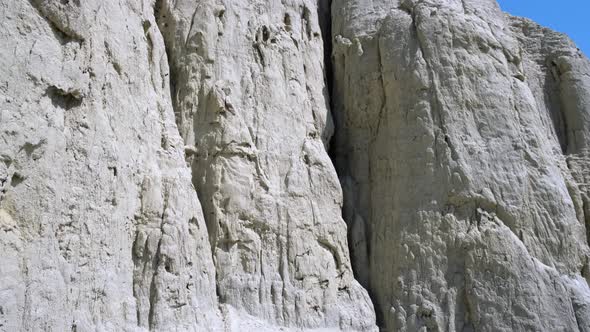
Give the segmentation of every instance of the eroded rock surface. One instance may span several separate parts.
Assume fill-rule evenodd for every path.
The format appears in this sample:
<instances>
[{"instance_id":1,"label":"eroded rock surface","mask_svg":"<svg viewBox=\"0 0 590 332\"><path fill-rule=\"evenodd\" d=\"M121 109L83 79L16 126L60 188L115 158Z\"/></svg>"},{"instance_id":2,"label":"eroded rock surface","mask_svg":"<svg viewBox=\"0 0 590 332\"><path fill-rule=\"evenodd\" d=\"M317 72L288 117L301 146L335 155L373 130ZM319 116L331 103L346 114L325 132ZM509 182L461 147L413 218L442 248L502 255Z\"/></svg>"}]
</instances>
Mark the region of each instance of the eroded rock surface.
<instances>
[{"instance_id":1,"label":"eroded rock surface","mask_svg":"<svg viewBox=\"0 0 590 332\"><path fill-rule=\"evenodd\" d=\"M0 80L0 175L2 192L0 198L0 329L7 331L37 331L202 330L218 321L215 276L204 218L184 160L184 146L176 128L169 91L168 68L163 40L157 30L152 8L148 2L6 1L0 4L1 21Z\"/></svg>"},{"instance_id":2,"label":"eroded rock surface","mask_svg":"<svg viewBox=\"0 0 590 332\"><path fill-rule=\"evenodd\" d=\"M459 331L590 331L590 248L590 63L567 37L525 19L504 15L494 0L254 0L129 0L123 1L33 0L0 3L0 244L0 331L377 331Z\"/></svg>"},{"instance_id":3,"label":"eroded rock surface","mask_svg":"<svg viewBox=\"0 0 590 332\"><path fill-rule=\"evenodd\" d=\"M219 300L280 325L316 328L367 330L373 328L375 319L371 302L366 292L353 277L349 259L345 224L341 217L342 195L338 177L325 149L332 132L332 122L328 109L328 93L324 78L324 51L318 11L321 7L314 1L253 1L243 3L232 1L163 1L157 8L159 25L165 38L171 65L173 96L180 132L185 140L187 156L193 170L193 181L202 203L216 267Z\"/></svg>"},{"instance_id":4,"label":"eroded rock surface","mask_svg":"<svg viewBox=\"0 0 590 332\"><path fill-rule=\"evenodd\" d=\"M324 74L323 44L318 16L319 5L313 2L277 3L220 3L201 1L106 1L83 3L76 1L27 1L2 4L1 135L0 270L0 330L164 330L265 330L292 329L372 330L376 327L373 306L365 290L355 281L350 267L345 224L340 215L342 196L338 179L325 149L332 131ZM192 161L195 190L185 159ZM202 214L197 192L201 195L206 218ZM161 28L171 55L168 59Z\"/></svg>"},{"instance_id":5,"label":"eroded rock surface","mask_svg":"<svg viewBox=\"0 0 590 332\"><path fill-rule=\"evenodd\" d=\"M588 60L563 36L541 28L531 22L505 16L494 1L375 1L352 0L332 4L334 46L334 112L337 122L336 158L346 197L345 219L350 223L353 264L359 278L373 295L381 324L391 331L443 330L508 331L552 330L588 331L588 250L585 221L587 194L586 190L589 99Z\"/></svg>"}]
</instances>

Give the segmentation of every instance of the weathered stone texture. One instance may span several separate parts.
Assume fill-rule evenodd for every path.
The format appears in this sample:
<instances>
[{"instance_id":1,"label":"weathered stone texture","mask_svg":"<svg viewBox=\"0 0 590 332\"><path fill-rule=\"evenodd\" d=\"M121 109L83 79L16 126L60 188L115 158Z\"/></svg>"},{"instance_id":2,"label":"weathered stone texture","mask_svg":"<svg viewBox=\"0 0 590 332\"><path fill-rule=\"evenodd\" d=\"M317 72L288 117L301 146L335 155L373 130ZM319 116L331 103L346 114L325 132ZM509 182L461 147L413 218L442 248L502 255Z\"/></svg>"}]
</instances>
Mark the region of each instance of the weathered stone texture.
<instances>
[{"instance_id":1,"label":"weathered stone texture","mask_svg":"<svg viewBox=\"0 0 590 332\"><path fill-rule=\"evenodd\" d=\"M567 37L524 19L503 14L494 0L102 0L8 0L0 5L0 331L378 331L486 331L590 331L590 62Z\"/></svg>"},{"instance_id":2,"label":"weathered stone texture","mask_svg":"<svg viewBox=\"0 0 590 332\"><path fill-rule=\"evenodd\" d=\"M248 2L222 1L190 1L162 2L157 8L159 25L165 38L170 59L174 101L180 130L186 144L187 160L191 163L194 184L202 203L216 267L219 300L269 321L288 326L323 327L360 330L371 329L375 320L372 305L366 292L353 277L349 259L345 224L341 217L342 194L336 173L326 151L333 128L328 108L328 93L324 78L324 51L317 4L313 1L253 1Z\"/></svg>"},{"instance_id":3,"label":"weathered stone texture","mask_svg":"<svg viewBox=\"0 0 590 332\"><path fill-rule=\"evenodd\" d=\"M588 63L566 38L547 31L532 37L540 28L528 22L506 17L493 0L376 2L352 0L335 2L332 7L334 47L334 111L337 129L336 154L346 199L345 217L351 228L353 266L363 284L373 293L381 323L392 331L442 330L511 331L539 330L588 331L588 301L588 249L584 221L584 175L588 174L586 161L573 165L583 157L588 141Z\"/></svg>"},{"instance_id":4,"label":"weathered stone texture","mask_svg":"<svg viewBox=\"0 0 590 332\"><path fill-rule=\"evenodd\" d=\"M168 86L168 68L164 46L149 2L4 1L0 6L0 111L0 176L2 187L0 201L0 329L8 331L113 331L146 329L159 330L202 330L218 319L214 269L203 216L183 155L184 146L176 128Z\"/></svg>"}]
</instances>

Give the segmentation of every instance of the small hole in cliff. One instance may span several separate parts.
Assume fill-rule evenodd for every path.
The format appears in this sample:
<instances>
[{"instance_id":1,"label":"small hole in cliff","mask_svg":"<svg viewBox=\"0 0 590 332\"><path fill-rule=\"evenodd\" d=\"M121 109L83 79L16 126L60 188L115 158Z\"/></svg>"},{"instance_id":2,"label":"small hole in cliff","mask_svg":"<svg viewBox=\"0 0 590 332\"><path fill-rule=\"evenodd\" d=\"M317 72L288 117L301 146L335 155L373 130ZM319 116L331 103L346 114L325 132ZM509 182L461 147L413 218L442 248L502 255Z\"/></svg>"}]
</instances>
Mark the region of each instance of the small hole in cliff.
<instances>
[{"instance_id":1,"label":"small hole in cliff","mask_svg":"<svg viewBox=\"0 0 590 332\"><path fill-rule=\"evenodd\" d=\"M311 163L309 156L307 154L303 156L303 160L305 164L309 166Z\"/></svg>"},{"instance_id":2,"label":"small hole in cliff","mask_svg":"<svg viewBox=\"0 0 590 332\"><path fill-rule=\"evenodd\" d=\"M25 179L23 176L18 173L14 173L11 179L11 186L14 187L15 187L21 184Z\"/></svg>"},{"instance_id":3,"label":"small hole in cliff","mask_svg":"<svg viewBox=\"0 0 590 332\"><path fill-rule=\"evenodd\" d=\"M171 262L167 260L164 265L165 270L169 273L171 273L172 269Z\"/></svg>"},{"instance_id":4,"label":"small hole in cliff","mask_svg":"<svg viewBox=\"0 0 590 332\"><path fill-rule=\"evenodd\" d=\"M444 140L447 145L448 146L452 145L451 144L450 141L450 137L447 135L445 135L444 138Z\"/></svg>"},{"instance_id":5,"label":"small hole in cliff","mask_svg":"<svg viewBox=\"0 0 590 332\"><path fill-rule=\"evenodd\" d=\"M286 31L292 31L292 23L290 15L287 12L284 16L284 19L283 19Z\"/></svg>"},{"instance_id":6,"label":"small hole in cliff","mask_svg":"<svg viewBox=\"0 0 590 332\"><path fill-rule=\"evenodd\" d=\"M225 10L223 9L222 9L218 12L217 16L219 19L223 19L223 18L225 14Z\"/></svg>"},{"instance_id":7,"label":"small hole in cliff","mask_svg":"<svg viewBox=\"0 0 590 332\"><path fill-rule=\"evenodd\" d=\"M74 107L80 106L82 102L82 96L78 90L70 90L66 91L62 89L55 86L51 86L46 89L46 95L51 99L53 106L62 108L68 110Z\"/></svg>"},{"instance_id":8,"label":"small hole in cliff","mask_svg":"<svg viewBox=\"0 0 590 332\"><path fill-rule=\"evenodd\" d=\"M36 160L40 158L43 152L38 150L42 147L42 146L46 144L46 140L43 139L36 144L31 143L27 142L22 146L22 150L24 150L27 156L33 158L31 159Z\"/></svg>"},{"instance_id":9,"label":"small hole in cliff","mask_svg":"<svg viewBox=\"0 0 590 332\"><path fill-rule=\"evenodd\" d=\"M149 30L151 26L151 24L148 20L144 20L142 25L143 27L144 33L147 33Z\"/></svg>"},{"instance_id":10,"label":"small hole in cliff","mask_svg":"<svg viewBox=\"0 0 590 332\"><path fill-rule=\"evenodd\" d=\"M114 174L112 175L116 177L118 174L117 167L111 166L108 167L108 169Z\"/></svg>"},{"instance_id":11,"label":"small hole in cliff","mask_svg":"<svg viewBox=\"0 0 590 332\"><path fill-rule=\"evenodd\" d=\"M267 26L263 26L262 31L262 33L263 41L266 42L269 40L270 36L270 31Z\"/></svg>"}]
</instances>

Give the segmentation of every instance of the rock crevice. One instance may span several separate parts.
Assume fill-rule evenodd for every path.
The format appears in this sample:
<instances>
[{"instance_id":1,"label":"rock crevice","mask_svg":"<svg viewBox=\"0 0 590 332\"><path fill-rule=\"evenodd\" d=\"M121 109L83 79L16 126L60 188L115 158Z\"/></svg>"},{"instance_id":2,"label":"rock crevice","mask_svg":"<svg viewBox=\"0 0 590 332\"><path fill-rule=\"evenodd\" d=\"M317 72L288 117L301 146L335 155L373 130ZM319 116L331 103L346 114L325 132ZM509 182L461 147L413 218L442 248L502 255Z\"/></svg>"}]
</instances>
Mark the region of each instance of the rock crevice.
<instances>
[{"instance_id":1,"label":"rock crevice","mask_svg":"<svg viewBox=\"0 0 590 332\"><path fill-rule=\"evenodd\" d=\"M345 225L340 216L341 194L337 178L326 151L332 128L329 106L329 89L325 78L328 72L325 67L323 35L329 34L329 3L312 4L305 2L289 4L270 3L270 7L283 13L278 20L259 3L249 9L231 4L176 2L161 1L156 4L158 25L164 37L174 81L172 95L178 127L187 147L187 161L193 171L193 183L202 202L216 269L218 297L221 302L276 324L296 327L371 330L374 326L373 309L366 293L354 279L350 267ZM233 25L235 30L226 32L225 25ZM289 130L281 131L288 124Z\"/></svg>"}]
</instances>

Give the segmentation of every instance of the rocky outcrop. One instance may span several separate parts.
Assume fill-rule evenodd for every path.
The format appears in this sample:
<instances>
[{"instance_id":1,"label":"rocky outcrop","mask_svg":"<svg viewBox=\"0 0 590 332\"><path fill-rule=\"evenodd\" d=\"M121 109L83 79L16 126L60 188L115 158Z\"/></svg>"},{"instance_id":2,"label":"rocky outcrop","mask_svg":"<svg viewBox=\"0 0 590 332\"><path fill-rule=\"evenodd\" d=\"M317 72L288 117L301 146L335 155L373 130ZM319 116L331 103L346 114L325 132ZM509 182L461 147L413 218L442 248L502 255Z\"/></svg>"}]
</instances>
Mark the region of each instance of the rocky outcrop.
<instances>
[{"instance_id":1,"label":"rocky outcrop","mask_svg":"<svg viewBox=\"0 0 590 332\"><path fill-rule=\"evenodd\" d=\"M590 216L588 192L588 178L590 174L588 167L590 161L588 144L590 140L589 118L590 86L590 62L566 36L540 26L529 20L516 17L508 17L513 31L522 49L527 55L523 60L523 66L527 76L528 84L540 110L545 117L544 121L549 124L547 128L549 132L556 136L567 164L569 171L575 180L568 189L573 192L572 198L576 208L578 219L586 222L587 230L590 225ZM558 157L562 154L557 153Z\"/></svg>"},{"instance_id":2,"label":"rocky outcrop","mask_svg":"<svg viewBox=\"0 0 590 332\"><path fill-rule=\"evenodd\" d=\"M340 215L342 196L338 178L325 149L332 132L324 74L323 46L317 4L311 2L246 4L184 1L128 2L34 1L1 5L2 19L1 157L0 240L3 249L0 258L0 330L238 330L275 330L279 327L372 330L375 326L373 306L365 290L354 280L349 260L345 224Z\"/></svg>"},{"instance_id":3,"label":"rocky outcrop","mask_svg":"<svg viewBox=\"0 0 590 332\"><path fill-rule=\"evenodd\" d=\"M375 2L352 0L333 3L334 65L334 111L337 121L336 162L341 174L346 200L345 219L350 223L353 263L360 279L373 295L381 324L391 331L445 330L506 331L551 330L588 331L588 248L585 230L585 180L588 164L583 160L587 145L588 89L587 62L565 37L540 28L530 22L504 16L494 1L409 1Z\"/></svg>"},{"instance_id":4,"label":"rocky outcrop","mask_svg":"<svg viewBox=\"0 0 590 332\"><path fill-rule=\"evenodd\" d=\"M187 158L193 171L193 183L202 202L216 269L218 294L220 301L279 325L312 328L324 327L359 330L371 329L375 321L372 304L366 292L353 277L349 259L345 224L341 217L342 194L336 173L325 149L332 134L332 122L328 109L328 94L324 78L323 44L317 3L310 1L257 1L245 3L230 1L185 1L163 1L156 7L158 23L165 39L171 66L172 94L179 129L185 141Z\"/></svg>"},{"instance_id":5,"label":"rocky outcrop","mask_svg":"<svg viewBox=\"0 0 590 332\"><path fill-rule=\"evenodd\" d=\"M119 1L33 0L0 3L0 222L0 331L377 331L458 331L590 331L590 248L590 63L568 38L524 19L504 15L494 0L309 1L141 0Z\"/></svg>"},{"instance_id":6,"label":"rocky outcrop","mask_svg":"<svg viewBox=\"0 0 590 332\"><path fill-rule=\"evenodd\" d=\"M163 41L157 30L152 8L148 3L107 1L81 3L74 1L18 1L1 3L1 66L0 174L2 189L0 200L0 329L7 331L113 331L146 329L157 330L202 330L218 320L214 270L204 218L184 160L184 146L176 128L169 91L168 67Z\"/></svg>"}]
</instances>

